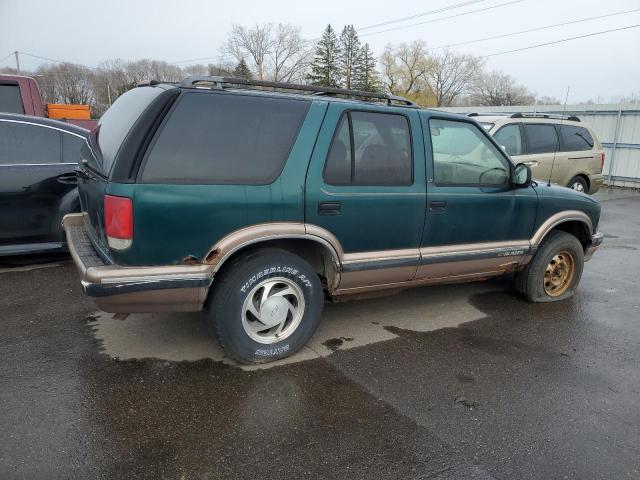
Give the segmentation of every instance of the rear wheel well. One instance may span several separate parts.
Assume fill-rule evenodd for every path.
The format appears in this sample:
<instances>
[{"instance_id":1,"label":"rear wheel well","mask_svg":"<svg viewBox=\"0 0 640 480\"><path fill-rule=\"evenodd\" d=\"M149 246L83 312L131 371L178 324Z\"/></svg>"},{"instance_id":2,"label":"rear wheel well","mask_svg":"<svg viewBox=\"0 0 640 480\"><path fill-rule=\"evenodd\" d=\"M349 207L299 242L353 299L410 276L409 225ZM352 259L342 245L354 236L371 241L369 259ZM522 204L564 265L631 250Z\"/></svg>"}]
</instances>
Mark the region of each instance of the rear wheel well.
<instances>
[{"instance_id":1,"label":"rear wheel well","mask_svg":"<svg viewBox=\"0 0 640 480\"><path fill-rule=\"evenodd\" d=\"M576 237L580 242L585 250L588 246L591 240L589 228L584 222L572 220L561 223L555 226L551 231L563 231L572 235Z\"/></svg>"},{"instance_id":2,"label":"rear wheel well","mask_svg":"<svg viewBox=\"0 0 640 480\"><path fill-rule=\"evenodd\" d=\"M284 250L296 255L307 261L320 277L324 290L331 290L336 287L335 283L338 275L336 261L333 251L327 246L313 240L301 238L283 238L281 239L265 240L242 248L232 254L224 260L216 275L223 274L226 268L230 266L234 260L251 252L267 248L276 248Z\"/></svg>"}]
</instances>

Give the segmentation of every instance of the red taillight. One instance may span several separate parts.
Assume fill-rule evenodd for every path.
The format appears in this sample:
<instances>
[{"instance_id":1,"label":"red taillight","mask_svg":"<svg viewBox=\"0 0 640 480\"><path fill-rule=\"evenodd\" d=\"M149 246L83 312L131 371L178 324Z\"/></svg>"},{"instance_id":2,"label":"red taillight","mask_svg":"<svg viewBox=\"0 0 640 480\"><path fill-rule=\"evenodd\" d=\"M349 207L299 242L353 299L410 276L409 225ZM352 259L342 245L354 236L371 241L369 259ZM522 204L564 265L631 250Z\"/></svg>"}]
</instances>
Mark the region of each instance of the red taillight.
<instances>
[{"instance_id":1,"label":"red taillight","mask_svg":"<svg viewBox=\"0 0 640 480\"><path fill-rule=\"evenodd\" d=\"M604 168L605 157L605 153L604 150L601 154L600 162L601 166L601 172L600 172L601 174Z\"/></svg>"},{"instance_id":2,"label":"red taillight","mask_svg":"<svg viewBox=\"0 0 640 480\"><path fill-rule=\"evenodd\" d=\"M109 246L115 249L124 249L131 245L133 237L133 206L131 198L109 195L105 195L104 202L105 229Z\"/></svg>"}]
</instances>

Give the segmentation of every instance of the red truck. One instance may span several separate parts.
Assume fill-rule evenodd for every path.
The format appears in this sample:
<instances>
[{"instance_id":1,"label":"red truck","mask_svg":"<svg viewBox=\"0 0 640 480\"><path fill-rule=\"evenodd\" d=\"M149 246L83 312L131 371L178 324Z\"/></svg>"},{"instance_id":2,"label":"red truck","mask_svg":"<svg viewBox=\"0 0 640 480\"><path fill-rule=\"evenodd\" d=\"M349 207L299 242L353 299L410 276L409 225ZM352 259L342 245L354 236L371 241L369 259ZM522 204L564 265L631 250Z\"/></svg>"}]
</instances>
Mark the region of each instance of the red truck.
<instances>
[{"instance_id":1,"label":"red truck","mask_svg":"<svg viewBox=\"0 0 640 480\"><path fill-rule=\"evenodd\" d=\"M0 112L15 113L61 120L91 130L97 125L97 121L90 118L89 105L46 104L43 99L38 86L34 78L20 75L0 75Z\"/></svg>"}]
</instances>

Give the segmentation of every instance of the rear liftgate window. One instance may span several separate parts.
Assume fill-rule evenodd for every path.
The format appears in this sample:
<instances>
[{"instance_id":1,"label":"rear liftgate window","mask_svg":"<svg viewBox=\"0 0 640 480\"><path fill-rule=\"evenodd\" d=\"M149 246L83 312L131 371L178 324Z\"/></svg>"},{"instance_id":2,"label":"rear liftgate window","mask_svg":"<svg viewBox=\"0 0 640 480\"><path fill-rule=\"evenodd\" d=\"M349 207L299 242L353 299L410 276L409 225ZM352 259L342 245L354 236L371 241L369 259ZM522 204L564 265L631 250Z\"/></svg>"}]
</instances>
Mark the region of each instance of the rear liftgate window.
<instances>
[{"instance_id":1,"label":"rear liftgate window","mask_svg":"<svg viewBox=\"0 0 640 480\"><path fill-rule=\"evenodd\" d=\"M187 93L180 101L160 133L148 156L141 180L146 183L223 184L271 184L280 175L309 106L309 102L304 100L265 98L246 95Z\"/></svg>"}]
</instances>

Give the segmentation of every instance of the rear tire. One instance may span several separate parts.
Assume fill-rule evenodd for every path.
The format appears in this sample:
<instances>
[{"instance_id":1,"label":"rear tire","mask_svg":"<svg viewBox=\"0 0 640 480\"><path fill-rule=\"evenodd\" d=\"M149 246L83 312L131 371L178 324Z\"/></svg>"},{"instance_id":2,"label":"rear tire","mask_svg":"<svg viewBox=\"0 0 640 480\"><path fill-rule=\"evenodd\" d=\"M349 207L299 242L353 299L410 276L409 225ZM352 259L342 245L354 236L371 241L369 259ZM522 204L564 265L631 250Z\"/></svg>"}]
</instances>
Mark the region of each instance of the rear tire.
<instances>
[{"instance_id":1,"label":"rear tire","mask_svg":"<svg viewBox=\"0 0 640 480\"><path fill-rule=\"evenodd\" d=\"M567 186L572 189L583 193L588 194L589 190L588 184L584 177L580 176L576 176L572 178Z\"/></svg>"},{"instance_id":2,"label":"rear tire","mask_svg":"<svg viewBox=\"0 0 640 480\"><path fill-rule=\"evenodd\" d=\"M324 300L323 290L317 274L305 260L284 250L270 248L255 250L232 261L214 281L214 289L208 309L209 321L221 345L228 356L241 363L265 363L292 355L305 345L315 331L320 321Z\"/></svg>"},{"instance_id":3,"label":"rear tire","mask_svg":"<svg viewBox=\"0 0 640 480\"><path fill-rule=\"evenodd\" d=\"M584 259L584 251L582 245L574 235L561 231L551 231L539 247L533 259L527 267L516 275L515 282L516 288L528 301L536 303L541 302L550 302L563 300L572 296L580 280L583 271Z\"/></svg>"}]
</instances>

